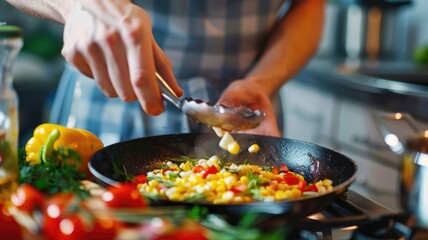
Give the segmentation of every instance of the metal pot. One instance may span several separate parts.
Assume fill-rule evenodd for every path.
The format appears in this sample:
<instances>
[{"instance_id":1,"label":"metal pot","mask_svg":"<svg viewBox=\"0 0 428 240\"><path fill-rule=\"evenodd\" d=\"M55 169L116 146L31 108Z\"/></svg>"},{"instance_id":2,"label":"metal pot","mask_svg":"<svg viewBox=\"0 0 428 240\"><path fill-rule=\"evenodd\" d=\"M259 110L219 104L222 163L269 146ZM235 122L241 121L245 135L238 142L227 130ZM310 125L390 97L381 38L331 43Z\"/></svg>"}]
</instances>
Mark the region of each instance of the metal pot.
<instances>
[{"instance_id":1,"label":"metal pot","mask_svg":"<svg viewBox=\"0 0 428 240\"><path fill-rule=\"evenodd\" d=\"M387 1L383 0L339 0L333 1L328 5L325 24L325 30L323 42L320 50L322 54L331 54L336 57L344 57L354 59L383 60L393 60L402 57L404 47L407 41L407 34L403 34L403 11L405 7L411 4L412 0Z\"/></svg>"},{"instance_id":2,"label":"metal pot","mask_svg":"<svg viewBox=\"0 0 428 240\"><path fill-rule=\"evenodd\" d=\"M400 155L402 160L401 163L400 186L401 200L402 207L409 213L414 216L417 226L428 228L428 139L428 130L423 131L419 131L416 121L410 116L405 114L397 113L398 114L387 115L380 117L380 127L385 141L392 151Z\"/></svg>"}]
</instances>

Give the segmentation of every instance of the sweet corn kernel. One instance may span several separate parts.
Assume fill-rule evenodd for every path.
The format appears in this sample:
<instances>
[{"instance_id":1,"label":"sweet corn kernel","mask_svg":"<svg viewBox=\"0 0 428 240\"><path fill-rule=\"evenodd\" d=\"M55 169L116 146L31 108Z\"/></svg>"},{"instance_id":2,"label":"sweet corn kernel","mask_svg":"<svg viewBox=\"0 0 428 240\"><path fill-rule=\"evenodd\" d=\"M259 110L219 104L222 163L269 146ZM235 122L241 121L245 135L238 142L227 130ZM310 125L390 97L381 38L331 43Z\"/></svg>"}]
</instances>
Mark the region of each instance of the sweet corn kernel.
<instances>
[{"instance_id":1,"label":"sweet corn kernel","mask_svg":"<svg viewBox=\"0 0 428 240\"><path fill-rule=\"evenodd\" d=\"M280 190L278 191L276 191L275 194L275 199L278 200L284 200L286 197L285 192Z\"/></svg>"},{"instance_id":2,"label":"sweet corn kernel","mask_svg":"<svg viewBox=\"0 0 428 240\"><path fill-rule=\"evenodd\" d=\"M244 184L248 184L249 180L247 176L241 176L240 178L240 182Z\"/></svg>"},{"instance_id":3,"label":"sweet corn kernel","mask_svg":"<svg viewBox=\"0 0 428 240\"><path fill-rule=\"evenodd\" d=\"M328 186L333 184L332 180L328 179L324 179L326 180L323 180L323 184L324 186Z\"/></svg>"},{"instance_id":4,"label":"sweet corn kernel","mask_svg":"<svg viewBox=\"0 0 428 240\"><path fill-rule=\"evenodd\" d=\"M227 148L228 152L234 155L237 155L240 151L240 146L237 142L233 142L229 144Z\"/></svg>"},{"instance_id":5,"label":"sweet corn kernel","mask_svg":"<svg viewBox=\"0 0 428 240\"><path fill-rule=\"evenodd\" d=\"M285 190L284 193L287 199L293 199L294 196L291 190Z\"/></svg>"},{"instance_id":6,"label":"sweet corn kernel","mask_svg":"<svg viewBox=\"0 0 428 240\"><path fill-rule=\"evenodd\" d=\"M226 190L226 186L224 185L220 185L220 184L216 187L216 191L219 192L225 192Z\"/></svg>"},{"instance_id":7,"label":"sweet corn kernel","mask_svg":"<svg viewBox=\"0 0 428 240\"><path fill-rule=\"evenodd\" d=\"M248 149L249 152L252 153L257 153L260 149L258 144L252 144Z\"/></svg>"},{"instance_id":8,"label":"sweet corn kernel","mask_svg":"<svg viewBox=\"0 0 428 240\"><path fill-rule=\"evenodd\" d=\"M159 182L157 180L153 180L148 182L149 186L155 187L158 186Z\"/></svg>"},{"instance_id":9,"label":"sweet corn kernel","mask_svg":"<svg viewBox=\"0 0 428 240\"><path fill-rule=\"evenodd\" d=\"M302 193L299 189L295 188L291 189L292 193L294 197L294 198L298 198L301 197Z\"/></svg>"}]
</instances>

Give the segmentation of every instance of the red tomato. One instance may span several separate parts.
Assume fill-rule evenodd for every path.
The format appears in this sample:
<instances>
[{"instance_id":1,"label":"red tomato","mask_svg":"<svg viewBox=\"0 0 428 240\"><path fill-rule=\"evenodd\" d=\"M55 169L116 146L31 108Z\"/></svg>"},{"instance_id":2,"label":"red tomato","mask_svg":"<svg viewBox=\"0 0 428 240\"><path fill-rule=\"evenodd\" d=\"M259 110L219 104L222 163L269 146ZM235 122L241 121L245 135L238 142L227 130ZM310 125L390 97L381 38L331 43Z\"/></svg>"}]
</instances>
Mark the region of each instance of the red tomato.
<instances>
[{"instance_id":1,"label":"red tomato","mask_svg":"<svg viewBox=\"0 0 428 240\"><path fill-rule=\"evenodd\" d=\"M283 176L283 178L288 185L294 185L298 184L300 180L299 179L299 178L292 173L288 172Z\"/></svg>"},{"instance_id":2,"label":"red tomato","mask_svg":"<svg viewBox=\"0 0 428 240\"><path fill-rule=\"evenodd\" d=\"M196 165L193 169L193 173L199 173L204 170L203 166L200 165Z\"/></svg>"},{"instance_id":3,"label":"red tomato","mask_svg":"<svg viewBox=\"0 0 428 240\"><path fill-rule=\"evenodd\" d=\"M18 189L11 196L11 201L13 205L17 208L22 211L25 211L30 213L32 212L37 208L41 208L44 202L44 197L42 193L30 184L23 184L18 187Z\"/></svg>"},{"instance_id":4,"label":"red tomato","mask_svg":"<svg viewBox=\"0 0 428 240\"><path fill-rule=\"evenodd\" d=\"M218 170L216 166L214 165L212 165L212 167L211 165L203 175L204 180L209 174L213 174L218 173Z\"/></svg>"},{"instance_id":5,"label":"red tomato","mask_svg":"<svg viewBox=\"0 0 428 240\"><path fill-rule=\"evenodd\" d=\"M135 180L134 178L133 181L130 183L128 184L132 184L136 186L139 184L146 183L147 183L147 179L145 174L142 174L135 176Z\"/></svg>"},{"instance_id":6,"label":"red tomato","mask_svg":"<svg viewBox=\"0 0 428 240\"><path fill-rule=\"evenodd\" d=\"M175 240L179 239L180 240L206 240L210 239L206 236L206 229L198 224L188 224L185 226L181 227L166 235L159 236L153 239L154 240Z\"/></svg>"},{"instance_id":7,"label":"red tomato","mask_svg":"<svg viewBox=\"0 0 428 240\"><path fill-rule=\"evenodd\" d=\"M14 217L9 214L7 208L1 204L0 205L0 236L4 239L10 239L19 240L23 239L22 232L23 232L21 227L16 221Z\"/></svg>"},{"instance_id":8,"label":"red tomato","mask_svg":"<svg viewBox=\"0 0 428 240\"><path fill-rule=\"evenodd\" d=\"M46 239L57 239L59 224L64 216L69 215L69 210L73 204L72 205L72 200L74 197L72 193L60 193L52 196L48 199L43 210L43 232Z\"/></svg>"},{"instance_id":9,"label":"red tomato","mask_svg":"<svg viewBox=\"0 0 428 240\"><path fill-rule=\"evenodd\" d=\"M116 237L118 228L118 223L112 218L107 215L96 215L87 208L84 200L78 199L71 194L60 193L53 196L49 199L43 214L43 234L47 240L63 240L98 239L113 239Z\"/></svg>"},{"instance_id":10,"label":"red tomato","mask_svg":"<svg viewBox=\"0 0 428 240\"><path fill-rule=\"evenodd\" d=\"M147 206L146 200L141 194L135 187L135 185L129 184L122 184L118 187L109 186L107 189L102 195L101 198L109 208L143 208Z\"/></svg>"}]
</instances>

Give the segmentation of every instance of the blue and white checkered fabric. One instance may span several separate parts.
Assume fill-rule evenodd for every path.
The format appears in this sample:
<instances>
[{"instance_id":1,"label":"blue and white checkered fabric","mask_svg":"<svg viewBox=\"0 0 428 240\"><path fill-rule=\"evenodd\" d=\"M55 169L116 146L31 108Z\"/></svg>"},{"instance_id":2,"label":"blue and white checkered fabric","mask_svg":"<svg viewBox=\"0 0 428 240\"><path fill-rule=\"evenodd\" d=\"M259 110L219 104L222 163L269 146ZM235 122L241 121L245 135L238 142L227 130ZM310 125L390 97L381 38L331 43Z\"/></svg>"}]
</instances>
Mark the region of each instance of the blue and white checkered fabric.
<instances>
[{"instance_id":1,"label":"blue and white checkered fabric","mask_svg":"<svg viewBox=\"0 0 428 240\"><path fill-rule=\"evenodd\" d=\"M224 88L232 81L244 77L260 53L269 33L275 25L279 14L286 0L136 0L132 2L144 8L151 16L154 36L157 42L171 60L177 80L185 91L185 95L211 102L215 102ZM113 99L107 98L96 86L94 81L83 76L71 67L67 67L59 85L66 89L59 90L63 96L57 96L53 111L57 113L51 117L51 122L55 122L69 126L86 129L99 136L106 145L116 142L138 137L165 134L204 131L204 126L199 126L169 104L165 105L167 110L158 117L151 117L143 113L138 102L126 103L117 98Z\"/></svg>"}]
</instances>

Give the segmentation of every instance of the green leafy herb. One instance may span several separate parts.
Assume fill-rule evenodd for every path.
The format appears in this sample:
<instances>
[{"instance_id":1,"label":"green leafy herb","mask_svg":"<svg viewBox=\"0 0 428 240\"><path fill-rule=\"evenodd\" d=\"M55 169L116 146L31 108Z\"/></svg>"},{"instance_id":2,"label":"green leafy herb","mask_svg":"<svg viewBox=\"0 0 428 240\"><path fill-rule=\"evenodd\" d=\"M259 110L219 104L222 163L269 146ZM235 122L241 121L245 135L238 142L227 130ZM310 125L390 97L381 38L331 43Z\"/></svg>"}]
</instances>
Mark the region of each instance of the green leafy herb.
<instances>
[{"instance_id":1,"label":"green leafy herb","mask_svg":"<svg viewBox=\"0 0 428 240\"><path fill-rule=\"evenodd\" d=\"M186 156L178 156L180 157L171 158L170 160L175 163L184 163L188 161L192 164L195 165L196 165L199 160L200 159L194 158L193 158Z\"/></svg>"},{"instance_id":2,"label":"green leafy herb","mask_svg":"<svg viewBox=\"0 0 428 240\"><path fill-rule=\"evenodd\" d=\"M171 166L165 164L163 165L162 165L160 169L165 170L165 169L169 169L170 167Z\"/></svg>"},{"instance_id":3,"label":"green leafy herb","mask_svg":"<svg viewBox=\"0 0 428 240\"><path fill-rule=\"evenodd\" d=\"M86 174L79 171L76 167L82 161L78 153L68 148L63 147L59 147L58 150L52 150L49 155L49 158L44 162L38 164L32 165L24 159L27 157L24 149L19 150L19 164L20 168L19 175L19 184L27 183L32 185L39 190L50 195L61 192L72 192L83 198L89 197L89 190L84 189L80 181L86 178Z\"/></svg>"},{"instance_id":4,"label":"green leafy herb","mask_svg":"<svg viewBox=\"0 0 428 240\"><path fill-rule=\"evenodd\" d=\"M249 190L257 188L258 186L262 184L262 180L261 182L259 175L258 174L254 174L250 172L247 175L248 180L249 178L249 184L248 182L247 189Z\"/></svg>"},{"instance_id":5,"label":"green leafy herb","mask_svg":"<svg viewBox=\"0 0 428 240\"><path fill-rule=\"evenodd\" d=\"M272 172L273 166L261 166L261 168L263 171Z\"/></svg>"},{"instance_id":6,"label":"green leafy herb","mask_svg":"<svg viewBox=\"0 0 428 240\"><path fill-rule=\"evenodd\" d=\"M193 195L188 197L183 200L187 201L193 201L202 200L206 198L205 194L201 193L195 193L197 194L193 194Z\"/></svg>"},{"instance_id":7,"label":"green leafy herb","mask_svg":"<svg viewBox=\"0 0 428 240\"><path fill-rule=\"evenodd\" d=\"M161 184L168 188L170 187L174 187L177 185L173 182L168 180L166 180L158 176L151 176L147 177L148 182L149 181L154 180L156 180Z\"/></svg>"},{"instance_id":8,"label":"green leafy herb","mask_svg":"<svg viewBox=\"0 0 428 240\"><path fill-rule=\"evenodd\" d=\"M129 175L127 172L125 167L117 161L113 159L112 164L112 169L113 171L112 176L116 179L123 179L127 182L131 182L135 180L135 176Z\"/></svg>"},{"instance_id":9,"label":"green leafy herb","mask_svg":"<svg viewBox=\"0 0 428 240\"><path fill-rule=\"evenodd\" d=\"M170 179L173 181L177 178L179 177L179 173L173 172L169 172L167 175L169 178Z\"/></svg>"},{"instance_id":10,"label":"green leafy herb","mask_svg":"<svg viewBox=\"0 0 428 240\"><path fill-rule=\"evenodd\" d=\"M144 191L140 190L140 193L144 196L151 199L155 199L157 200L161 199L158 194Z\"/></svg>"}]
</instances>

